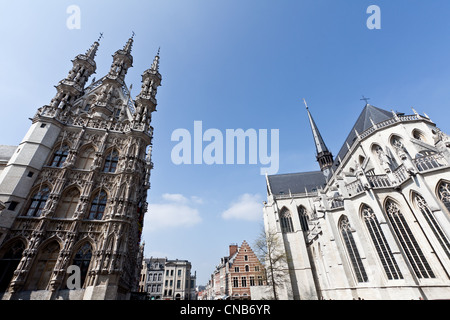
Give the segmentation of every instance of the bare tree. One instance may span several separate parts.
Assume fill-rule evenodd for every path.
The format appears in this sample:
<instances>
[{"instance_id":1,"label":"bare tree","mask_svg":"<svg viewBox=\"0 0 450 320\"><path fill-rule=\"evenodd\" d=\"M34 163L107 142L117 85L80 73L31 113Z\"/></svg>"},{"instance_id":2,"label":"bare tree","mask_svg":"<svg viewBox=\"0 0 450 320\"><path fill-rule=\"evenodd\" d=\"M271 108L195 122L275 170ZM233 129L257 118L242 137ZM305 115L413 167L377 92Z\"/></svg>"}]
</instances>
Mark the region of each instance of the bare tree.
<instances>
[{"instance_id":1,"label":"bare tree","mask_svg":"<svg viewBox=\"0 0 450 320\"><path fill-rule=\"evenodd\" d=\"M287 257L282 240L281 240L279 235L273 230L266 231L263 225L259 235L255 242L254 247L255 252L263 265L264 266L265 276L267 284L271 286L274 300L278 300L277 288L284 286L285 279L288 272L286 268L287 261Z\"/></svg>"}]
</instances>

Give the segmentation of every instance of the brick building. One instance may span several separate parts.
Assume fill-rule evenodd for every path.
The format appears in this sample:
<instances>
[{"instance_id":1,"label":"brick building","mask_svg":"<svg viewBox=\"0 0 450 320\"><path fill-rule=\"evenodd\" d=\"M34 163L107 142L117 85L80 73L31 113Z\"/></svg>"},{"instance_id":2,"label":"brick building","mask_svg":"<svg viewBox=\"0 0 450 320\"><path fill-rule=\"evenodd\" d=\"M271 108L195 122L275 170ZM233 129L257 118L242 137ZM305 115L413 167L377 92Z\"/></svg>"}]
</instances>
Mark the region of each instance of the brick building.
<instances>
[{"instance_id":1,"label":"brick building","mask_svg":"<svg viewBox=\"0 0 450 320\"><path fill-rule=\"evenodd\" d=\"M209 292L210 292L209 299L236 300L251 300L250 288L254 286L260 286L265 285L264 269L262 265L248 243L244 240L239 248L237 244L229 245L229 256L221 258L221 262L216 268L211 277Z\"/></svg>"}]
</instances>

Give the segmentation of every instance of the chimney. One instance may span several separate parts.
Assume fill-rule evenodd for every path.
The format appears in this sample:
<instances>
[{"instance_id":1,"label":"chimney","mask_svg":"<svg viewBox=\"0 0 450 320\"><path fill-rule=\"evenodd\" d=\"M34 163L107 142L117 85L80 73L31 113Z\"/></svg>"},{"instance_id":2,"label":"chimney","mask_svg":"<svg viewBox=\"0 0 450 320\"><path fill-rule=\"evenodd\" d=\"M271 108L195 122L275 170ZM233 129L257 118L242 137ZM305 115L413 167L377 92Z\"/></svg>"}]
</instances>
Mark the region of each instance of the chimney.
<instances>
[{"instance_id":1,"label":"chimney","mask_svg":"<svg viewBox=\"0 0 450 320\"><path fill-rule=\"evenodd\" d=\"M230 255L228 256L232 257L238 250L238 246L237 244L233 244L229 246L229 249Z\"/></svg>"}]
</instances>

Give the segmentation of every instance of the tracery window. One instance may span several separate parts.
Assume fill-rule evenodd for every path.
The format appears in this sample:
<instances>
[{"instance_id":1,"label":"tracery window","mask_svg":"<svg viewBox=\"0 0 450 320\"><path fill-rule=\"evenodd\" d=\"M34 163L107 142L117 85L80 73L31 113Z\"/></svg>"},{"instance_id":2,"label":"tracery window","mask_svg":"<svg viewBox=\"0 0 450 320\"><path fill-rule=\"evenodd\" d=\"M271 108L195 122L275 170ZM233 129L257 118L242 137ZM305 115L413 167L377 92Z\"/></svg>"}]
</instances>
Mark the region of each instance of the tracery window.
<instances>
[{"instance_id":1,"label":"tracery window","mask_svg":"<svg viewBox=\"0 0 450 320\"><path fill-rule=\"evenodd\" d=\"M286 208L285 207L281 210L280 217L281 229L283 233L291 233L294 231L293 226L292 219L290 211Z\"/></svg>"},{"instance_id":2,"label":"tracery window","mask_svg":"<svg viewBox=\"0 0 450 320\"><path fill-rule=\"evenodd\" d=\"M89 220L101 220L103 217L104 212L106 207L107 197L107 196L106 192L102 190L102 191L98 192L92 201L89 213Z\"/></svg>"},{"instance_id":3,"label":"tracery window","mask_svg":"<svg viewBox=\"0 0 450 320\"><path fill-rule=\"evenodd\" d=\"M90 147L81 151L76 163L75 166L78 169L85 170L89 170L91 167L94 161L95 156L95 152L94 148Z\"/></svg>"},{"instance_id":4,"label":"tracery window","mask_svg":"<svg viewBox=\"0 0 450 320\"><path fill-rule=\"evenodd\" d=\"M448 182L444 181L440 183L438 189L438 194L439 198L445 206L449 213L450 213L450 185Z\"/></svg>"},{"instance_id":5,"label":"tracery window","mask_svg":"<svg viewBox=\"0 0 450 320\"><path fill-rule=\"evenodd\" d=\"M80 196L80 193L77 188L72 188L64 193L62 197L59 205L57 211L56 209L55 217L60 218L68 219L72 218L74 214L78 204Z\"/></svg>"},{"instance_id":6,"label":"tracery window","mask_svg":"<svg viewBox=\"0 0 450 320\"><path fill-rule=\"evenodd\" d=\"M66 160L69 153L69 146L67 145L63 145L65 146L62 146L57 150L55 152L52 159L51 163L51 167L61 168Z\"/></svg>"},{"instance_id":7,"label":"tracery window","mask_svg":"<svg viewBox=\"0 0 450 320\"><path fill-rule=\"evenodd\" d=\"M385 209L390 222L400 242L415 273L418 278L435 278L435 276L421 249L418 244L417 241L407 223L405 218L397 204L393 201L387 200Z\"/></svg>"},{"instance_id":8,"label":"tracery window","mask_svg":"<svg viewBox=\"0 0 450 320\"><path fill-rule=\"evenodd\" d=\"M450 243L448 238L442 229L428 205L424 198L416 193L414 196L415 203L422 213L433 232L446 254L449 259L450 257Z\"/></svg>"},{"instance_id":9,"label":"tracery window","mask_svg":"<svg viewBox=\"0 0 450 320\"><path fill-rule=\"evenodd\" d=\"M344 243L354 271L358 282L368 282L368 277L363 264L357 247L353 235L353 230L350 225L348 218L345 216L340 220L339 226Z\"/></svg>"},{"instance_id":10,"label":"tracery window","mask_svg":"<svg viewBox=\"0 0 450 320\"><path fill-rule=\"evenodd\" d=\"M364 220L381 262L385 272L389 280L396 279L403 279L402 274L394 257L389 245L381 228L377 218L372 209L368 206L364 205L362 209L362 216Z\"/></svg>"},{"instance_id":11,"label":"tracery window","mask_svg":"<svg viewBox=\"0 0 450 320\"><path fill-rule=\"evenodd\" d=\"M22 254L25 248L25 244L22 241L18 240L8 247L3 255L0 260L0 292L6 291L14 275L14 272L19 264L22 257Z\"/></svg>"},{"instance_id":12,"label":"tracery window","mask_svg":"<svg viewBox=\"0 0 450 320\"><path fill-rule=\"evenodd\" d=\"M92 256L92 246L87 241L77 252L73 260L73 265L80 267L80 282L83 287L87 276Z\"/></svg>"},{"instance_id":13,"label":"tracery window","mask_svg":"<svg viewBox=\"0 0 450 320\"><path fill-rule=\"evenodd\" d=\"M27 210L25 215L31 217L40 217L48 199L50 192L49 188L46 186L34 193L31 199L31 202Z\"/></svg>"},{"instance_id":14,"label":"tracery window","mask_svg":"<svg viewBox=\"0 0 450 320\"><path fill-rule=\"evenodd\" d=\"M113 151L109 152L106 158L103 170L103 172L112 173L114 173L116 170L119 158L119 155L117 151L115 150L111 150Z\"/></svg>"},{"instance_id":15,"label":"tracery window","mask_svg":"<svg viewBox=\"0 0 450 320\"><path fill-rule=\"evenodd\" d=\"M301 227L303 231L309 231L308 220L307 210L302 206L301 206L297 208L298 212L299 218L301 226Z\"/></svg>"}]
</instances>

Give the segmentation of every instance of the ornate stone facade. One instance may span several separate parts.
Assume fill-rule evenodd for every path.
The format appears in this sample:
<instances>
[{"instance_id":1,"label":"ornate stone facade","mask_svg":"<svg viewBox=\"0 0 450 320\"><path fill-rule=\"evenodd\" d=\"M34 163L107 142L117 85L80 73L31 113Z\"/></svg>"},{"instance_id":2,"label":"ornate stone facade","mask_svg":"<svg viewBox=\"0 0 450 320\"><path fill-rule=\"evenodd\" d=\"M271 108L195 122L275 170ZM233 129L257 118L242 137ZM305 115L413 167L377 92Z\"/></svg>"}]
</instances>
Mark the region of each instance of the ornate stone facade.
<instances>
[{"instance_id":1,"label":"ornate stone facade","mask_svg":"<svg viewBox=\"0 0 450 320\"><path fill-rule=\"evenodd\" d=\"M162 79L159 70L159 51L150 69L142 74L142 89L134 101L125 83L125 76L134 61L131 53L133 38L129 38L124 48L113 54L113 63L108 74L86 87L87 79L96 72L96 64L94 60L100 42L95 42L85 54L78 55L73 61L73 67L66 78L58 83L56 95L50 104L39 108L33 119L31 128L0 175L0 201L9 205L0 212L0 266L3 270L0 274L0 291L4 291L3 299L128 299L131 291L137 291L137 282L139 277L142 255L140 243L144 215L147 210L147 192L150 187L150 172L153 166L151 161L153 129L150 125L152 112L156 110L156 93ZM70 274L66 271L70 265L79 266L81 273L80 288L68 290L67 283Z\"/></svg>"}]
</instances>

